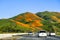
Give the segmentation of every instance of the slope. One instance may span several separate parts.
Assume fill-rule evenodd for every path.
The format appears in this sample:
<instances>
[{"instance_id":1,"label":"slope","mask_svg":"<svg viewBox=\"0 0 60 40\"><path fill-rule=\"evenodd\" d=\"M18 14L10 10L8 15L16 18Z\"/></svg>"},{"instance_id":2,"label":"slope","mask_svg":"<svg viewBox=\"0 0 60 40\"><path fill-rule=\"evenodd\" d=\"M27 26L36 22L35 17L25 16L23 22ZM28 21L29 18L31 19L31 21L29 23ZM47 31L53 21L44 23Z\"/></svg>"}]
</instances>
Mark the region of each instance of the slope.
<instances>
[{"instance_id":1,"label":"slope","mask_svg":"<svg viewBox=\"0 0 60 40\"><path fill-rule=\"evenodd\" d=\"M21 22L21 23L29 25L31 28L35 29L35 32L37 30L41 30L43 29L39 27L43 26L42 22L41 24L42 18L39 17L32 13L28 12L27 12L25 13L24 13L20 15L20 14L10 19L12 19L16 21Z\"/></svg>"},{"instance_id":2,"label":"slope","mask_svg":"<svg viewBox=\"0 0 60 40\"><path fill-rule=\"evenodd\" d=\"M9 33L22 32L27 32L31 31L31 29L23 26L22 25L18 25L14 22L13 22L9 19L0 19L0 33Z\"/></svg>"},{"instance_id":3,"label":"slope","mask_svg":"<svg viewBox=\"0 0 60 40\"><path fill-rule=\"evenodd\" d=\"M36 15L44 19L42 22L43 26L44 24L43 29L44 29L48 31L52 31L53 33L53 31L57 32L55 33L60 32L59 29L60 31L59 27L60 29L60 13L59 12L55 12L43 11L45 12L40 12L36 13ZM49 29L48 30L48 28L49 28Z\"/></svg>"}]
</instances>

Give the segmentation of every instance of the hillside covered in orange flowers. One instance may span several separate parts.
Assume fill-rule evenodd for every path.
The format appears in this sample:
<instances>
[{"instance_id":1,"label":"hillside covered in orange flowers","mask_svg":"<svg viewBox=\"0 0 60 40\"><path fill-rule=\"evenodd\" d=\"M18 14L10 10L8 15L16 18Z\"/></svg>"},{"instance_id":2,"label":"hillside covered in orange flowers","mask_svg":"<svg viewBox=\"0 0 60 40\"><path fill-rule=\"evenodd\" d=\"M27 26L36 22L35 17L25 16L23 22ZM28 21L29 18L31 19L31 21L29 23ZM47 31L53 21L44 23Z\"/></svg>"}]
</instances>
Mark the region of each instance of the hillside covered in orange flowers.
<instances>
[{"instance_id":1,"label":"hillside covered in orange flowers","mask_svg":"<svg viewBox=\"0 0 60 40\"><path fill-rule=\"evenodd\" d=\"M59 33L60 31L60 12L55 12L43 11L45 12L40 12L34 13L28 12L22 13L11 18L7 19L0 19L0 32L38 32L40 30L46 30L48 32L54 32ZM5 24L4 25L4 23L5 23ZM2 28L4 29L1 29ZM9 28L11 29L8 29ZM6 29L6 30L5 31L5 29Z\"/></svg>"},{"instance_id":2,"label":"hillside covered in orange flowers","mask_svg":"<svg viewBox=\"0 0 60 40\"><path fill-rule=\"evenodd\" d=\"M16 22L16 24L18 24L32 29L32 31L36 31L36 28L38 30L42 30L42 28L39 28L44 25L41 23L42 20L43 19L34 14L29 12L27 12L25 13L24 14L19 16L20 15L13 17L12 21L13 19L14 21L12 22ZM17 23L17 22L18 22L19 23Z\"/></svg>"}]
</instances>

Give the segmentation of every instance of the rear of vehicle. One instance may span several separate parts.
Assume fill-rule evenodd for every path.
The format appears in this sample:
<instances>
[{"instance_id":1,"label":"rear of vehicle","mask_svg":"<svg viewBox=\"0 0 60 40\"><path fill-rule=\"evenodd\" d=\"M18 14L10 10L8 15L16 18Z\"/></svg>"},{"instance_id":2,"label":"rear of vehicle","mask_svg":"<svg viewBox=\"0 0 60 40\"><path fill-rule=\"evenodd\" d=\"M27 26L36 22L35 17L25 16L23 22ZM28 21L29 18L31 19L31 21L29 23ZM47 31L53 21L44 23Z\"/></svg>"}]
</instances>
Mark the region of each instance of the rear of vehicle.
<instances>
[{"instance_id":1,"label":"rear of vehicle","mask_svg":"<svg viewBox=\"0 0 60 40\"><path fill-rule=\"evenodd\" d=\"M47 37L47 35L46 31L41 31L38 33L38 37Z\"/></svg>"},{"instance_id":2,"label":"rear of vehicle","mask_svg":"<svg viewBox=\"0 0 60 40\"><path fill-rule=\"evenodd\" d=\"M28 35L33 35L33 33L32 32L28 32Z\"/></svg>"},{"instance_id":3,"label":"rear of vehicle","mask_svg":"<svg viewBox=\"0 0 60 40\"><path fill-rule=\"evenodd\" d=\"M52 32L48 34L50 35L48 36L55 36L56 34Z\"/></svg>"}]
</instances>

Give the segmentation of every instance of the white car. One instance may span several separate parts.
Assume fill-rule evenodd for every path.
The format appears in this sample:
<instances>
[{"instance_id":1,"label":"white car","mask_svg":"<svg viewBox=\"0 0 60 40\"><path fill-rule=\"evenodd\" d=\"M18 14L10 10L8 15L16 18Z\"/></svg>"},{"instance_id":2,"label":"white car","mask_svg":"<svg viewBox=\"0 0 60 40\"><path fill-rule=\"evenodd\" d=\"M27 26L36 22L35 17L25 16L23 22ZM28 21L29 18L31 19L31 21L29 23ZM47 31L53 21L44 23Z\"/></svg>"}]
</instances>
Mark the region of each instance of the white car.
<instances>
[{"instance_id":1,"label":"white car","mask_svg":"<svg viewBox=\"0 0 60 40\"><path fill-rule=\"evenodd\" d=\"M28 35L33 35L33 33L32 32L28 32Z\"/></svg>"},{"instance_id":2,"label":"white car","mask_svg":"<svg viewBox=\"0 0 60 40\"><path fill-rule=\"evenodd\" d=\"M49 36L53 36L57 35L53 32L49 33Z\"/></svg>"},{"instance_id":3,"label":"white car","mask_svg":"<svg viewBox=\"0 0 60 40\"><path fill-rule=\"evenodd\" d=\"M47 35L46 31L43 30L38 32L38 37L47 37Z\"/></svg>"}]
</instances>

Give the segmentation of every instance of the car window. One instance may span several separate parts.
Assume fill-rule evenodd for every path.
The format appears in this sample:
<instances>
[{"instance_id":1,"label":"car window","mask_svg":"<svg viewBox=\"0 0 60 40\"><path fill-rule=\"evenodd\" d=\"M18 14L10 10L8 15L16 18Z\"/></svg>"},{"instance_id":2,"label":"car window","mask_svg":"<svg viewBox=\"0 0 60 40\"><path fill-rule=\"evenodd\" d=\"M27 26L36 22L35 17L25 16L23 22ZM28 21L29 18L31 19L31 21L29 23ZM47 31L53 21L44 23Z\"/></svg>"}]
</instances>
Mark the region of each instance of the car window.
<instances>
[{"instance_id":1,"label":"car window","mask_svg":"<svg viewBox=\"0 0 60 40\"><path fill-rule=\"evenodd\" d=\"M40 33L46 33L46 31L40 31Z\"/></svg>"}]
</instances>

